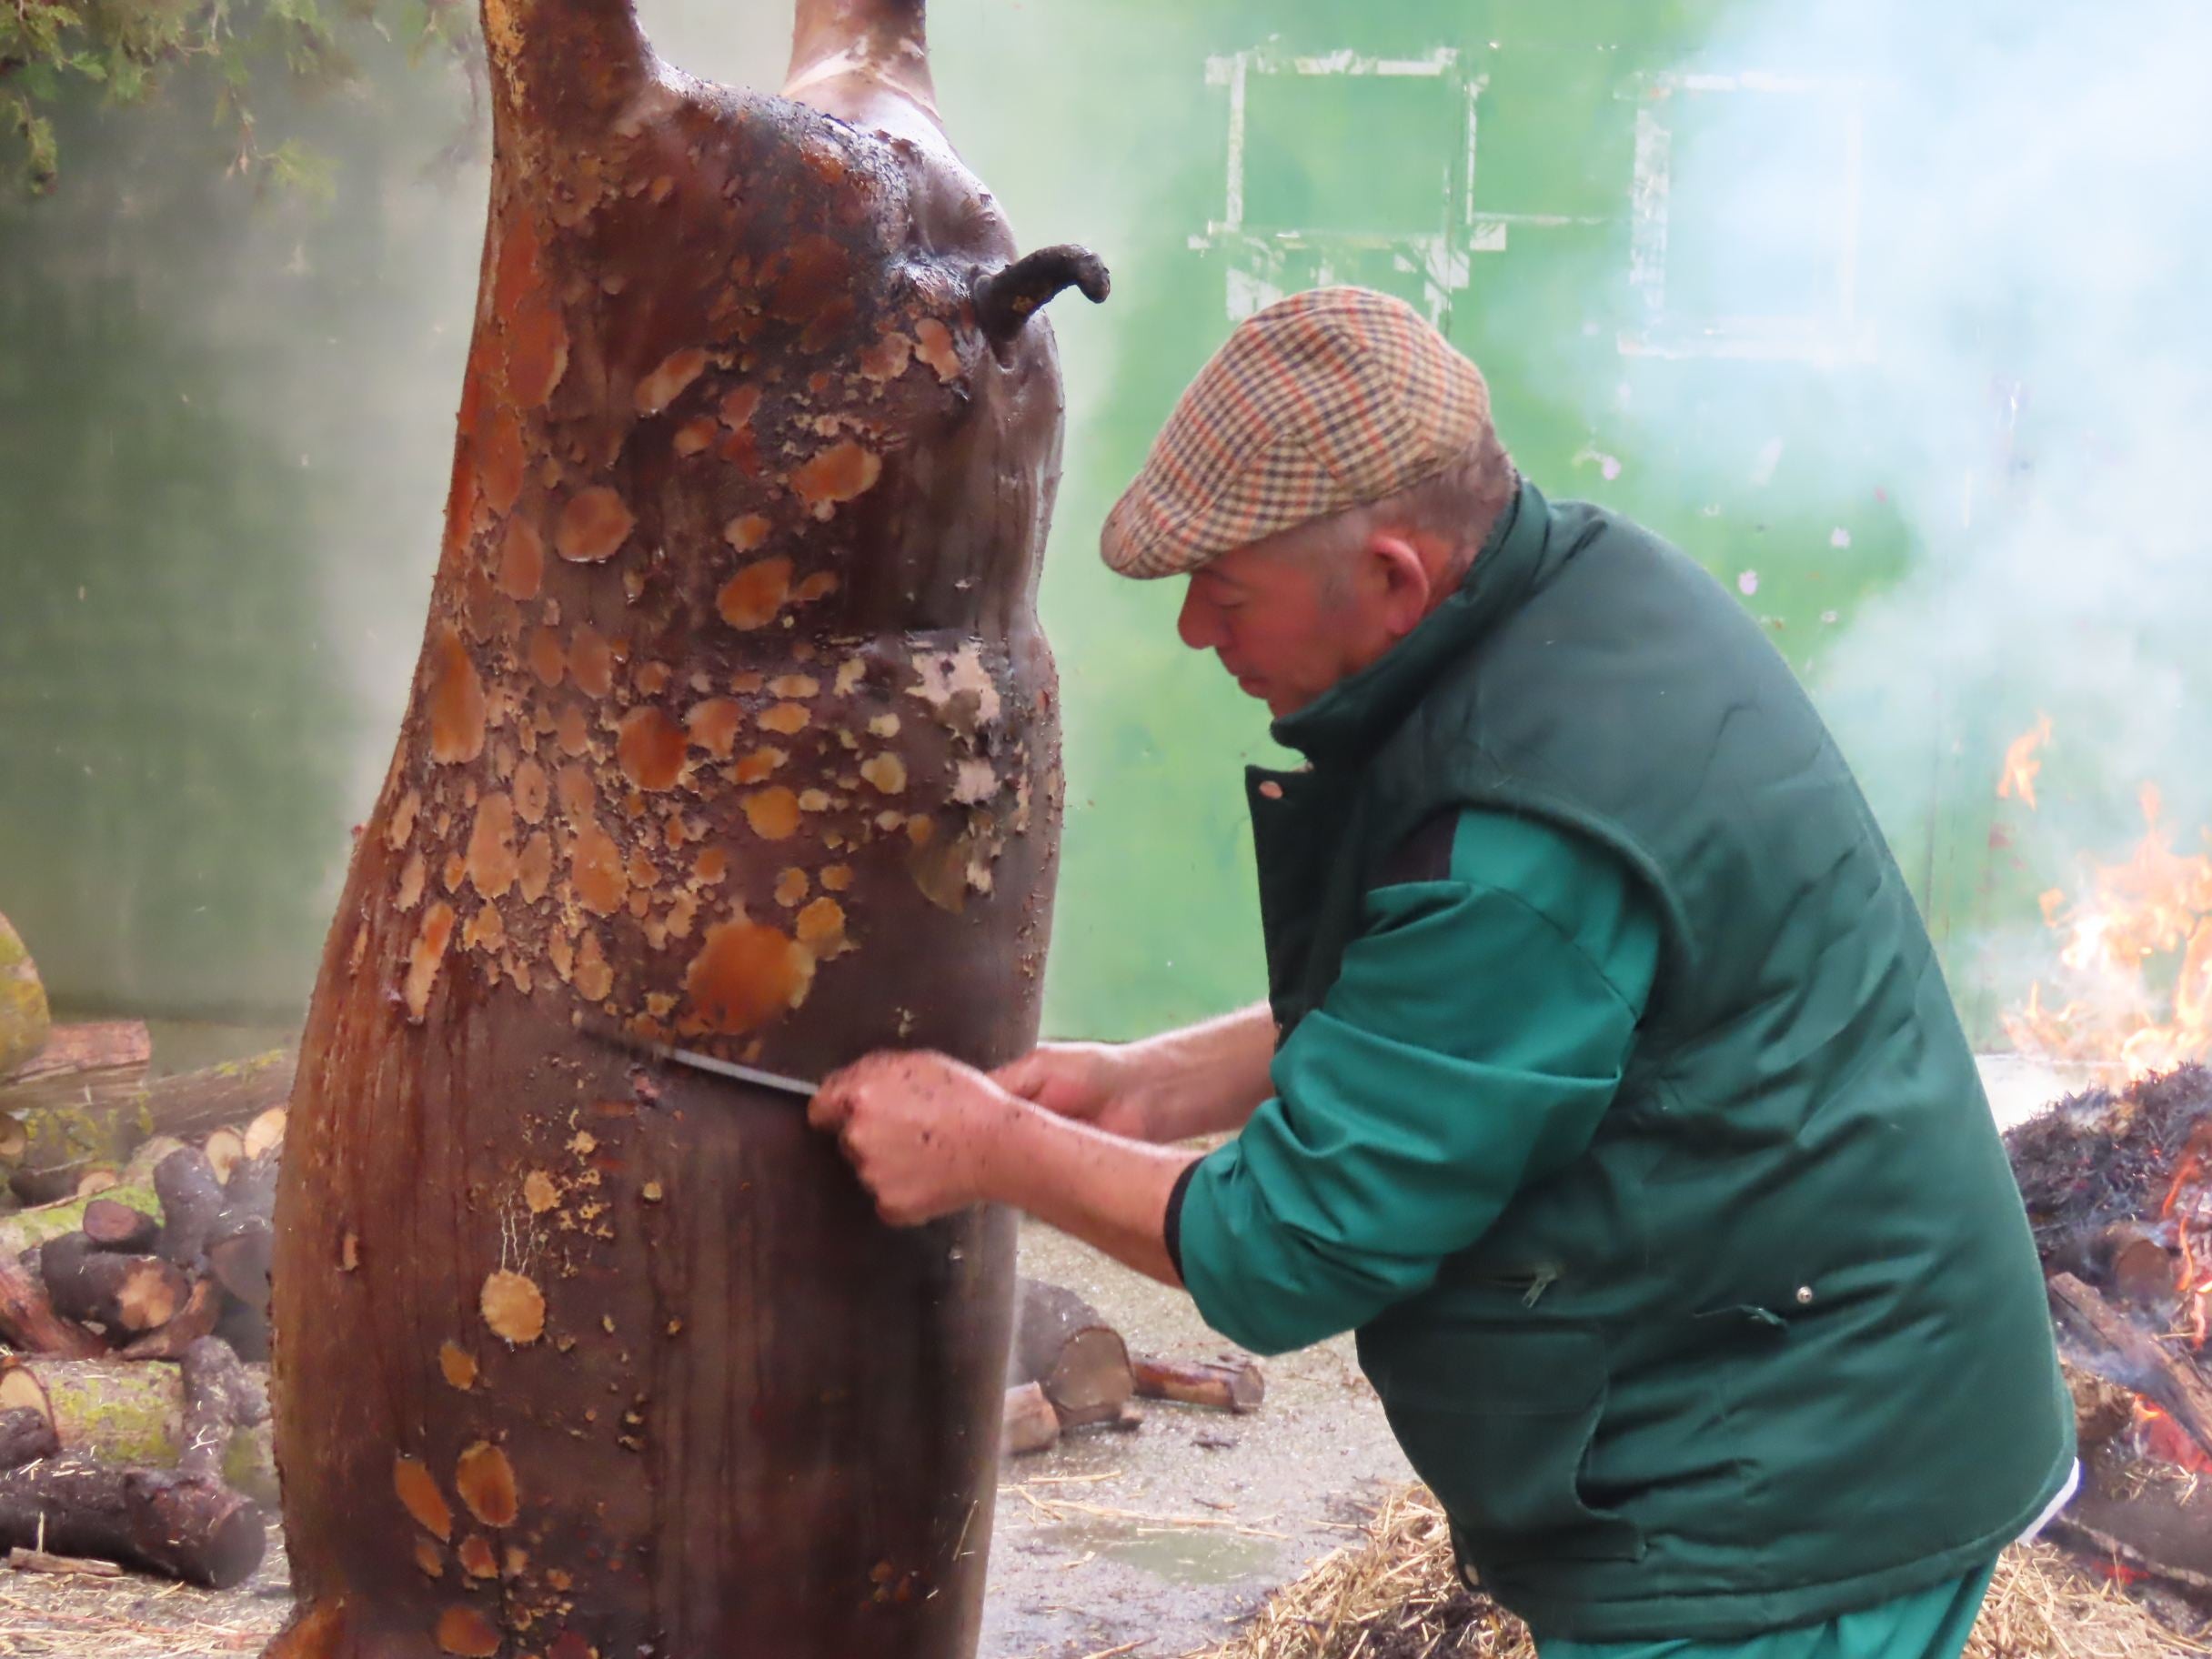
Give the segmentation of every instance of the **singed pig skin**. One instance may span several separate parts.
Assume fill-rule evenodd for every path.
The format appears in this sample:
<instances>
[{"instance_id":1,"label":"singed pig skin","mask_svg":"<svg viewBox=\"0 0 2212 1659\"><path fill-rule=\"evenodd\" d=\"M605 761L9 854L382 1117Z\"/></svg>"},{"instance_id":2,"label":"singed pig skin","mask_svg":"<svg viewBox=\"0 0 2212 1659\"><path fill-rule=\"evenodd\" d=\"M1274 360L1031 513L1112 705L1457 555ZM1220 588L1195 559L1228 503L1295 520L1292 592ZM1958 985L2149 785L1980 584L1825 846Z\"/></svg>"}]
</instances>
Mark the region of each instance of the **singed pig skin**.
<instances>
[{"instance_id":1,"label":"singed pig skin","mask_svg":"<svg viewBox=\"0 0 2212 1659\"><path fill-rule=\"evenodd\" d=\"M1004 220L936 126L916 5L833 1L802 7L789 99L707 85L655 60L624 5L486 2L496 136L489 220L439 566L411 699L383 790L358 839L309 1010L277 1208L274 1403L297 1609L277 1655L620 1654L956 1659L973 1652L990 1515L1011 1269L1010 1218L980 1209L919 1230L891 1230L791 1100L641 1065L585 1028L607 1023L807 1077L881 1045L931 1046L989 1065L1034 1040L1061 803L1054 678L1033 595L1058 467L1062 397L1053 341L1032 307L1066 282L1102 297L1104 272L1081 250L1051 249L1021 265Z\"/></svg>"}]
</instances>

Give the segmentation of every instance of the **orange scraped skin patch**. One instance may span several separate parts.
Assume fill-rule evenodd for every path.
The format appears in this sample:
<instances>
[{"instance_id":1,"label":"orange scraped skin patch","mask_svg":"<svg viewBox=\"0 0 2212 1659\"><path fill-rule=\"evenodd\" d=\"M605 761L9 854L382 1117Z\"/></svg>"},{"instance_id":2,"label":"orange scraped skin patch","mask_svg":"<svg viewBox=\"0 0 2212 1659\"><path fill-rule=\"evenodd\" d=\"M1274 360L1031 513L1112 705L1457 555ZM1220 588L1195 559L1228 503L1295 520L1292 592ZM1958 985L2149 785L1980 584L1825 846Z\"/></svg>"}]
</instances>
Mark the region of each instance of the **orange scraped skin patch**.
<instances>
[{"instance_id":1,"label":"orange scraped skin patch","mask_svg":"<svg viewBox=\"0 0 2212 1659\"><path fill-rule=\"evenodd\" d=\"M510 408L503 407L494 410L481 429L478 478L487 502L499 514L509 512L520 498L526 461L522 429L517 414Z\"/></svg>"},{"instance_id":2,"label":"orange scraped skin patch","mask_svg":"<svg viewBox=\"0 0 2212 1659\"><path fill-rule=\"evenodd\" d=\"M756 790L743 798L742 805L753 831L764 840L778 840L786 839L797 830L799 819L799 802L790 789L778 785Z\"/></svg>"},{"instance_id":3,"label":"orange scraped skin patch","mask_svg":"<svg viewBox=\"0 0 2212 1659\"><path fill-rule=\"evenodd\" d=\"M689 457L702 452L712 445L719 434L719 427L711 417L701 417L685 422L675 433L671 445L679 457Z\"/></svg>"},{"instance_id":4,"label":"orange scraped skin patch","mask_svg":"<svg viewBox=\"0 0 2212 1659\"><path fill-rule=\"evenodd\" d=\"M427 911L416 942L411 950L402 994L411 1020L419 1022L426 1015L428 997L451 940L457 915L450 904L439 900Z\"/></svg>"},{"instance_id":5,"label":"orange scraped skin patch","mask_svg":"<svg viewBox=\"0 0 2212 1659\"><path fill-rule=\"evenodd\" d=\"M516 816L512 799L502 791L484 796L478 809L467 853L468 878L478 891L488 900L500 898L513 886L517 872L517 855L514 840Z\"/></svg>"},{"instance_id":6,"label":"orange scraped skin patch","mask_svg":"<svg viewBox=\"0 0 2212 1659\"><path fill-rule=\"evenodd\" d=\"M650 417L659 414L696 380L708 364L708 354L702 347L687 347L672 353L635 386L634 407L639 417Z\"/></svg>"},{"instance_id":7,"label":"orange scraped skin patch","mask_svg":"<svg viewBox=\"0 0 2212 1659\"><path fill-rule=\"evenodd\" d=\"M485 1525L501 1529L512 1524L518 1513L518 1489L514 1471L504 1451L488 1442L478 1442L463 1451L457 1462L455 1475L456 1490L473 1516Z\"/></svg>"},{"instance_id":8,"label":"orange scraped skin patch","mask_svg":"<svg viewBox=\"0 0 2212 1659\"><path fill-rule=\"evenodd\" d=\"M746 514L731 518L723 529L724 539L733 549L740 553L752 551L766 540L772 528L769 520L759 514Z\"/></svg>"},{"instance_id":9,"label":"orange scraped skin patch","mask_svg":"<svg viewBox=\"0 0 2212 1659\"><path fill-rule=\"evenodd\" d=\"M615 842L596 821L588 819L579 826L570 852L577 899L585 910L600 916L612 915L623 906L628 884L626 864Z\"/></svg>"},{"instance_id":10,"label":"orange scraped skin patch","mask_svg":"<svg viewBox=\"0 0 2212 1659\"><path fill-rule=\"evenodd\" d=\"M617 747L618 762L625 776L639 789L659 791L673 789L683 774L688 745L685 730L665 710L654 704L633 709L621 721Z\"/></svg>"},{"instance_id":11,"label":"orange scraped skin patch","mask_svg":"<svg viewBox=\"0 0 2212 1659\"><path fill-rule=\"evenodd\" d=\"M534 826L543 822L548 800L548 781L542 764L534 757L525 757L513 772L513 802L516 814L526 824Z\"/></svg>"},{"instance_id":12,"label":"orange scraped skin patch","mask_svg":"<svg viewBox=\"0 0 2212 1659\"><path fill-rule=\"evenodd\" d=\"M486 700L482 679L457 631L448 624L440 624L433 637L429 715L432 759L442 763L470 762L481 755L485 740Z\"/></svg>"},{"instance_id":13,"label":"orange scraped skin patch","mask_svg":"<svg viewBox=\"0 0 2212 1659\"><path fill-rule=\"evenodd\" d=\"M448 1340L440 1345L439 1357L441 1373L449 1386L463 1392L472 1389L478 1375L478 1366L472 1355Z\"/></svg>"},{"instance_id":14,"label":"orange scraped skin patch","mask_svg":"<svg viewBox=\"0 0 2212 1659\"><path fill-rule=\"evenodd\" d=\"M830 954L844 943L845 917L842 908L834 899L820 897L808 904L799 914L795 930L797 939L817 955Z\"/></svg>"},{"instance_id":15,"label":"orange scraped skin patch","mask_svg":"<svg viewBox=\"0 0 2212 1659\"><path fill-rule=\"evenodd\" d=\"M452 1529L452 1513L434 1477L421 1461L403 1455L396 1459L394 1469L394 1488L402 1504L420 1526L441 1541L449 1541Z\"/></svg>"},{"instance_id":16,"label":"orange scraped skin patch","mask_svg":"<svg viewBox=\"0 0 2212 1659\"><path fill-rule=\"evenodd\" d=\"M536 598L541 586L545 552L543 539L534 524L526 518L509 519L502 538L498 586L501 592L519 602Z\"/></svg>"},{"instance_id":17,"label":"orange scraped skin patch","mask_svg":"<svg viewBox=\"0 0 2212 1659\"><path fill-rule=\"evenodd\" d=\"M940 319L930 317L920 320L914 330L915 347L914 355L933 370L942 381L950 381L958 377L960 370L959 357L950 329Z\"/></svg>"},{"instance_id":18,"label":"orange scraped skin patch","mask_svg":"<svg viewBox=\"0 0 2212 1659\"><path fill-rule=\"evenodd\" d=\"M820 453L799 468L791 476L791 488L818 517L827 518L833 506L857 498L877 483L882 469L880 456L849 439Z\"/></svg>"},{"instance_id":19,"label":"orange scraped skin patch","mask_svg":"<svg viewBox=\"0 0 2212 1659\"><path fill-rule=\"evenodd\" d=\"M487 1326L498 1336L513 1345L525 1345L536 1342L543 1332L545 1319L545 1301L537 1284L527 1276L507 1270L499 1270L486 1277L479 1293L479 1312Z\"/></svg>"},{"instance_id":20,"label":"orange scraped skin patch","mask_svg":"<svg viewBox=\"0 0 2212 1659\"><path fill-rule=\"evenodd\" d=\"M571 562L594 563L604 561L618 550L635 525L634 518L617 492L606 486L594 486L571 498L563 507L556 534L556 552Z\"/></svg>"},{"instance_id":21,"label":"orange scraped skin patch","mask_svg":"<svg viewBox=\"0 0 2212 1659\"><path fill-rule=\"evenodd\" d=\"M708 927L700 949L687 969L686 989L693 1013L707 1031L729 1034L749 1032L802 1000L811 979L812 957L800 944L777 929L740 919Z\"/></svg>"},{"instance_id":22,"label":"orange scraped skin patch","mask_svg":"<svg viewBox=\"0 0 2212 1659\"><path fill-rule=\"evenodd\" d=\"M570 668L578 687L591 696L603 698L611 691L613 681L613 650L608 641L589 626L580 626L574 630L568 651Z\"/></svg>"},{"instance_id":23,"label":"orange scraped skin patch","mask_svg":"<svg viewBox=\"0 0 2212 1659\"><path fill-rule=\"evenodd\" d=\"M741 706L732 699L717 698L698 703L688 711L685 723L690 742L705 749L716 759L727 759L731 755L742 716Z\"/></svg>"},{"instance_id":24,"label":"orange scraped skin patch","mask_svg":"<svg viewBox=\"0 0 2212 1659\"><path fill-rule=\"evenodd\" d=\"M462 1659L490 1659L499 1652L503 1642L499 1631L481 1611L472 1605L462 1604L450 1606L440 1614L436 1628L436 1639L440 1650Z\"/></svg>"},{"instance_id":25,"label":"orange scraped skin patch","mask_svg":"<svg viewBox=\"0 0 2212 1659\"><path fill-rule=\"evenodd\" d=\"M542 684L548 688L558 687L566 675L568 667L567 654L556 632L551 628L538 627L530 631L526 648L528 659L532 672Z\"/></svg>"},{"instance_id":26,"label":"orange scraped skin patch","mask_svg":"<svg viewBox=\"0 0 2212 1659\"><path fill-rule=\"evenodd\" d=\"M804 706L790 701L773 705L759 715L758 722L762 729L783 735L792 735L805 729L810 722L810 716Z\"/></svg>"},{"instance_id":27,"label":"orange scraped skin patch","mask_svg":"<svg viewBox=\"0 0 2212 1659\"><path fill-rule=\"evenodd\" d=\"M543 830L538 830L526 842L518 858L518 890L526 903L534 904L544 896L549 885L552 865L552 850L549 836Z\"/></svg>"},{"instance_id":28,"label":"orange scraped skin patch","mask_svg":"<svg viewBox=\"0 0 2212 1659\"><path fill-rule=\"evenodd\" d=\"M733 628L749 631L767 625L778 615L790 590L791 561L787 558L777 556L759 560L743 568L723 586L717 597L717 609L722 619Z\"/></svg>"}]
</instances>

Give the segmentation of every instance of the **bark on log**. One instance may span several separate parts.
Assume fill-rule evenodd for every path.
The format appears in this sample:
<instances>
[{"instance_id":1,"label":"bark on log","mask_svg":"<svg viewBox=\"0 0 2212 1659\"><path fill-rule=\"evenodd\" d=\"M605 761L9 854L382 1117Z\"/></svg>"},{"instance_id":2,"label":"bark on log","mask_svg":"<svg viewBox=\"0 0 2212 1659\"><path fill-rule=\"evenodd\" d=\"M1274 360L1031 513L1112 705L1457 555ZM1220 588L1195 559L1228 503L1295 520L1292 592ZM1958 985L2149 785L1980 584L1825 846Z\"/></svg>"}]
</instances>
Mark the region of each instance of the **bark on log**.
<instances>
[{"instance_id":1,"label":"bark on log","mask_svg":"<svg viewBox=\"0 0 2212 1659\"><path fill-rule=\"evenodd\" d=\"M237 1360L218 1343L204 1341L188 1352L176 1372L182 1405L182 1443L175 1469L120 1467L95 1457L60 1433L54 1391L28 1367L14 1368L9 1380L34 1379L45 1404L0 1409L0 1544L113 1561L215 1588L227 1588L249 1575L262 1556L266 1534L259 1508L224 1483L220 1472L235 1423L251 1404L252 1394Z\"/></svg>"},{"instance_id":2,"label":"bark on log","mask_svg":"<svg viewBox=\"0 0 2212 1659\"><path fill-rule=\"evenodd\" d=\"M108 1098L35 1104L22 1113L29 1141L9 1181L25 1202L44 1202L70 1191L83 1171L103 1166L120 1166L147 1140L159 1135L197 1141L217 1131L243 1124L288 1099L295 1074L295 1058L289 1051L274 1051L196 1071L136 1083ZM6 1090L0 1087L0 1111L15 1110Z\"/></svg>"},{"instance_id":3,"label":"bark on log","mask_svg":"<svg viewBox=\"0 0 2212 1659\"><path fill-rule=\"evenodd\" d=\"M94 1360L20 1359L0 1372L0 1412L26 1405L51 1417L62 1445L72 1453L118 1465L175 1469L187 1443L183 1369L176 1363L133 1362L112 1357ZM275 1503L277 1492L265 1392L257 1369L248 1366L230 1394L234 1425L222 1453L220 1473L225 1483L261 1503Z\"/></svg>"},{"instance_id":4,"label":"bark on log","mask_svg":"<svg viewBox=\"0 0 2212 1659\"><path fill-rule=\"evenodd\" d=\"M2076 1362L2152 1400L2170 1415L2208 1455L2212 1455L2212 1389L2187 1356L2169 1352L2107 1302L2096 1290L2071 1273L2053 1274L2047 1283L2052 1305L2061 1321L2099 1354L2078 1354Z\"/></svg>"},{"instance_id":5,"label":"bark on log","mask_svg":"<svg viewBox=\"0 0 2212 1659\"><path fill-rule=\"evenodd\" d=\"M77 1454L63 1454L0 1473L0 1545L44 1548L57 1553L102 1558L210 1588L226 1589L244 1581L260 1563L266 1542L261 1510L249 1499L218 1481L165 1470L121 1468Z\"/></svg>"},{"instance_id":6,"label":"bark on log","mask_svg":"<svg viewBox=\"0 0 2212 1659\"><path fill-rule=\"evenodd\" d=\"M0 915L0 1079L4 1079L36 1056L51 1032L51 1015L43 985L27 949L5 915Z\"/></svg>"},{"instance_id":7,"label":"bark on log","mask_svg":"<svg viewBox=\"0 0 2212 1659\"><path fill-rule=\"evenodd\" d=\"M117 1356L127 1361L179 1360L190 1346L215 1332L226 1304L222 1290L216 1279L202 1276L192 1283L187 1301L166 1322L120 1347ZM250 1357L266 1358L266 1352Z\"/></svg>"},{"instance_id":8,"label":"bark on log","mask_svg":"<svg viewBox=\"0 0 2212 1659\"><path fill-rule=\"evenodd\" d=\"M1023 1454L1047 1450L1059 1442L1061 1429L1059 1417L1041 1387L1033 1382L1010 1386L1005 1391L1000 1449L1001 1456Z\"/></svg>"},{"instance_id":9,"label":"bark on log","mask_svg":"<svg viewBox=\"0 0 2212 1659\"><path fill-rule=\"evenodd\" d=\"M204 1261L210 1230L226 1204L226 1192L204 1152L185 1147L166 1156L153 1171L153 1184L161 1208L160 1253L181 1269L196 1270Z\"/></svg>"},{"instance_id":10,"label":"bark on log","mask_svg":"<svg viewBox=\"0 0 2212 1659\"><path fill-rule=\"evenodd\" d=\"M143 1021L122 1021L55 1026L36 1051L0 1081L0 1111L23 1121L27 1136L25 1158L38 1141L37 1127L45 1113L109 1112L139 1091L151 1058L150 1037Z\"/></svg>"},{"instance_id":11,"label":"bark on log","mask_svg":"<svg viewBox=\"0 0 2212 1659\"><path fill-rule=\"evenodd\" d=\"M1232 1362L1186 1362L1141 1357L1132 1362L1137 1396L1212 1407L1241 1414L1258 1409L1264 1400L1265 1380L1258 1365L1250 1359Z\"/></svg>"},{"instance_id":12,"label":"bark on log","mask_svg":"<svg viewBox=\"0 0 2212 1659\"><path fill-rule=\"evenodd\" d=\"M151 1213L159 1212L159 1199L151 1183L152 1171L159 1161L181 1144L167 1137L156 1137L143 1143L115 1173L111 1183L96 1191L71 1194L0 1218L0 1253L15 1255L50 1238L82 1230L85 1209L96 1199L102 1198Z\"/></svg>"},{"instance_id":13,"label":"bark on log","mask_svg":"<svg viewBox=\"0 0 2212 1659\"><path fill-rule=\"evenodd\" d=\"M151 1214L103 1195L85 1205L82 1231L98 1250L136 1254L148 1252L162 1232L162 1222Z\"/></svg>"},{"instance_id":14,"label":"bark on log","mask_svg":"<svg viewBox=\"0 0 2212 1659\"><path fill-rule=\"evenodd\" d=\"M55 1312L107 1336L118 1344L166 1324L190 1301L191 1282L175 1264L152 1255L125 1255L104 1252L81 1232L49 1241L40 1248L40 1271Z\"/></svg>"},{"instance_id":15,"label":"bark on log","mask_svg":"<svg viewBox=\"0 0 2212 1659\"><path fill-rule=\"evenodd\" d=\"M5 1249L0 1249L0 1339L19 1352L67 1358L89 1358L106 1352L106 1345L98 1337L55 1313L40 1274Z\"/></svg>"},{"instance_id":16,"label":"bark on log","mask_svg":"<svg viewBox=\"0 0 2212 1659\"><path fill-rule=\"evenodd\" d=\"M0 1410L0 1469L14 1468L44 1457L59 1454L60 1443L50 1416L31 1406L16 1406Z\"/></svg>"},{"instance_id":17,"label":"bark on log","mask_svg":"<svg viewBox=\"0 0 2212 1659\"><path fill-rule=\"evenodd\" d=\"M1034 578L1057 468L1061 391L1048 327L1037 318L994 346L972 316L972 284L1019 253L995 204L957 160L933 117L917 0L803 0L790 102L703 85L655 61L625 0L486 1L494 136L490 217L440 564L415 686L386 784L358 840L307 1019L276 1213L277 1411L297 1623L275 1652L412 1653L457 1614L456 1574L426 1574L421 1518L467 1503L466 1472L497 1459L511 1473L528 1563L446 1633L468 1645L574 1651L956 1658L973 1646L1002 1403L1013 1234L1003 1213L980 1209L919 1230L884 1228L836 1151L785 1101L674 1072L656 1077L577 1027L589 1014L800 1076L894 1042L1000 1063L1033 1039L1061 794L1051 659L1034 617Z\"/></svg>"},{"instance_id":18,"label":"bark on log","mask_svg":"<svg viewBox=\"0 0 2212 1659\"><path fill-rule=\"evenodd\" d=\"M1064 1429L1117 1421L1134 1393L1134 1378L1125 1342L1089 1302L1067 1289L1027 1278L1021 1280L1013 1340L1010 1351L1007 1383L1037 1382L1053 1404Z\"/></svg>"}]
</instances>

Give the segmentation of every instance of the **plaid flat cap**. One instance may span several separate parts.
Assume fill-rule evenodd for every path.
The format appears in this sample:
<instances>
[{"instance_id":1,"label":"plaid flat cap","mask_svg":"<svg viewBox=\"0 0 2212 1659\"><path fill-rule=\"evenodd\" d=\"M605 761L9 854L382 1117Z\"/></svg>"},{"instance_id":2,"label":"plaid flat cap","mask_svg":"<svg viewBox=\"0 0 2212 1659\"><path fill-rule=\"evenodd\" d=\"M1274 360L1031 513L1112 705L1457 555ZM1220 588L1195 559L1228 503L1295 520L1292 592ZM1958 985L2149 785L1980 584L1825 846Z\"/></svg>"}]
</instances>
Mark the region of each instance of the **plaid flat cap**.
<instances>
[{"instance_id":1,"label":"plaid flat cap","mask_svg":"<svg viewBox=\"0 0 2212 1659\"><path fill-rule=\"evenodd\" d=\"M1186 573L1232 549L1316 518L1383 498L1434 476L1460 458L1491 422L1488 389L1478 369L1409 305L1374 290L1336 286L1303 292L1273 304L1239 324L1182 395L1138 476L1110 512L1101 535L1101 553L1111 569L1137 578Z\"/></svg>"}]
</instances>

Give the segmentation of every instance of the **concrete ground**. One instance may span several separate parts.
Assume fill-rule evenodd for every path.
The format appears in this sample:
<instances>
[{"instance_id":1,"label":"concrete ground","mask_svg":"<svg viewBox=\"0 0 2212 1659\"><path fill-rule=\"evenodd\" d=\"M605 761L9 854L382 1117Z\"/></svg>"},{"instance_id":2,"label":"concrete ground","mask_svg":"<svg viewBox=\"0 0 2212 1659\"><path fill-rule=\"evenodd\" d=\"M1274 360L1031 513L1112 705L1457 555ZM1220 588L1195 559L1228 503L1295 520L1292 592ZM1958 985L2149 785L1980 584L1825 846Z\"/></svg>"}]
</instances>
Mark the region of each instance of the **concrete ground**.
<instances>
[{"instance_id":1,"label":"concrete ground","mask_svg":"<svg viewBox=\"0 0 2212 1659\"><path fill-rule=\"evenodd\" d=\"M1008 1460L1002 1466L980 1659L1073 1659L1123 1651L1150 1659L1202 1650L1226 1637L1235 1616L1356 1533L1365 1501L1411 1474L1345 1338L1262 1362L1268 1388L1262 1407L1249 1416L1147 1401L1141 1428L1085 1430L1048 1453ZM1215 1358L1224 1343L1199 1321L1187 1297L1126 1271L1061 1232L1026 1224L1019 1246L1021 1272L1071 1288L1093 1303L1137 1353L1188 1359Z\"/></svg>"}]
</instances>

